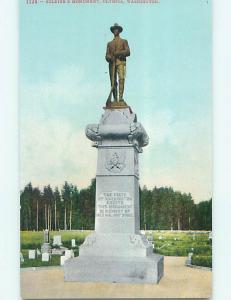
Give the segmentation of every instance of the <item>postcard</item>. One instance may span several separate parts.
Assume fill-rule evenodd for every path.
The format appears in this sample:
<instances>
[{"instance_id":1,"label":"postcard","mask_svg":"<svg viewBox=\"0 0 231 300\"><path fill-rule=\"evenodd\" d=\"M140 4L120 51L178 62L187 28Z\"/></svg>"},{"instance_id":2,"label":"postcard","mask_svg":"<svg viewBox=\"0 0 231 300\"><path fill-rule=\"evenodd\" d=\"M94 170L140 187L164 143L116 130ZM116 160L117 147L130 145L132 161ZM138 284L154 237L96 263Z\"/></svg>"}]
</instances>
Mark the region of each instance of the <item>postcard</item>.
<instances>
[{"instance_id":1,"label":"postcard","mask_svg":"<svg viewBox=\"0 0 231 300\"><path fill-rule=\"evenodd\" d=\"M210 298L212 289L212 64L212 4L209 0L19 0L19 42L20 174L20 251L21 295L23 299L124 298Z\"/></svg>"}]
</instances>

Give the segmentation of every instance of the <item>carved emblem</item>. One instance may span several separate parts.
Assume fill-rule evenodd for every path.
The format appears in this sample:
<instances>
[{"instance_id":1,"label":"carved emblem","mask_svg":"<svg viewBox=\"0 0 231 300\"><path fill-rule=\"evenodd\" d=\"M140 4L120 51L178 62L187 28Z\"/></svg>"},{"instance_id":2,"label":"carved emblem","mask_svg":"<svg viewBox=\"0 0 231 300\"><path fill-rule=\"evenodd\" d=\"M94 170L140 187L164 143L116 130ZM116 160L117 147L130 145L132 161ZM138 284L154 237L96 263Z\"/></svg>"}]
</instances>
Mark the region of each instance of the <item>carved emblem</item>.
<instances>
[{"instance_id":1,"label":"carved emblem","mask_svg":"<svg viewBox=\"0 0 231 300\"><path fill-rule=\"evenodd\" d=\"M113 152L107 152L106 158L106 162L105 165L106 169L110 171L110 172L117 173L121 172L124 169L125 165L125 152L123 151L119 152L117 151Z\"/></svg>"}]
</instances>

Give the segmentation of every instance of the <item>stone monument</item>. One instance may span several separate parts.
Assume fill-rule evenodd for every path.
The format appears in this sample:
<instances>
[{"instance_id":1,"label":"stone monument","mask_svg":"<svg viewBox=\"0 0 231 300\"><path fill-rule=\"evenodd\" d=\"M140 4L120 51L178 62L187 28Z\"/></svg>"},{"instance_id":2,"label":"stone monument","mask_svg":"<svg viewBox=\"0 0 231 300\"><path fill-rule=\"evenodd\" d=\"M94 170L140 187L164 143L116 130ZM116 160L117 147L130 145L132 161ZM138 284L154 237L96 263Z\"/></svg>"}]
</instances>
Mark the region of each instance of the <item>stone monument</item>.
<instances>
[{"instance_id":1,"label":"stone monument","mask_svg":"<svg viewBox=\"0 0 231 300\"><path fill-rule=\"evenodd\" d=\"M28 255L29 259L35 259L36 257L36 251L34 250L28 250Z\"/></svg>"},{"instance_id":2,"label":"stone monument","mask_svg":"<svg viewBox=\"0 0 231 300\"><path fill-rule=\"evenodd\" d=\"M76 243L75 239L71 239L71 247L76 247Z\"/></svg>"},{"instance_id":3,"label":"stone monument","mask_svg":"<svg viewBox=\"0 0 231 300\"><path fill-rule=\"evenodd\" d=\"M142 152L142 147L148 144L148 137L142 125L137 122L136 116L129 107L115 109L109 109L105 108L105 112L102 117L99 124L88 125L86 129L86 134L89 139L93 141L93 146L98 148L98 155L96 179L96 201L95 224L95 232L88 236L80 247L79 252L79 257L70 260L66 262L64 267L65 273L65 280L70 281L101 281L118 282L157 283L163 275L163 256L153 254L153 248L144 235L140 234L139 180L138 154Z\"/></svg>"},{"instance_id":4,"label":"stone monument","mask_svg":"<svg viewBox=\"0 0 231 300\"><path fill-rule=\"evenodd\" d=\"M61 235L54 235L53 238L53 246L62 246Z\"/></svg>"},{"instance_id":5,"label":"stone monument","mask_svg":"<svg viewBox=\"0 0 231 300\"><path fill-rule=\"evenodd\" d=\"M66 281L73 281L94 282L98 281L111 282L144 283L158 283L163 275L163 256L159 255L153 253L153 246L140 231L139 167L138 162L138 156L142 152L142 148L148 144L149 138L143 126L137 121L137 117L123 99L123 97L115 98L112 103L110 96L106 103L105 111L101 118L99 124L91 124L86 127L86 134L87 138L93 141L93 147L97 147L98 153L96 179L95 232L86 237L84 242L79 249L79 257L71 258L64 263L64 277ZM124 61L122 55L128 53L128 43L117 40L120 46L116 57ZM111 27L111 31L115 30L117 34L122 31L120 25L116 24ZM114 62L113 45L109 51L112 62ZM113 93L115 85L112 84L111 92Z\"/></svg>"},{"instance_id":6,"label":"stone monument","mask_svg":"<svg viewBox=\"0 0 231 300\"><path fill-rule=\"evenodd\" d=\"M42 261L45 262L49 262L50 258L50 254L48 252L44 252L43 254L42 252Z\"/></svg>"},{"instance_id":7,"label":"stone monument","mask_svg":"<svg viewBox=\"0 0 231 300\"><path fill-rule=\"evenodd\" d=\"M41 251L42 255L44 253L51 253L51 247L50 242L49 231L50 230L46 229L44 231L44 242L42 246L41 247Z\"/></svg>"}]
</instances>

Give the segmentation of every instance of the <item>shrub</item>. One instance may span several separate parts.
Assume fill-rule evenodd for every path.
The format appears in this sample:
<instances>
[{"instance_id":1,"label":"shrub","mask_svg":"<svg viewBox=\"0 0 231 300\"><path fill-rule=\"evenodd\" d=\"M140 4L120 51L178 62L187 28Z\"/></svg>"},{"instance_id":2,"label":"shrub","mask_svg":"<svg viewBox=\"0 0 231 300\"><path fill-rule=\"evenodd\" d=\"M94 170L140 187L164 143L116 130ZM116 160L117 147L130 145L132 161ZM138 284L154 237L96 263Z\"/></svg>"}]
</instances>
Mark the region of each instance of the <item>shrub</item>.
<instances>
[{"instance_id":1,"label":"shrub","mask_svg":"<svg viewBox=\"0 0 231 300\"><path fill-rule=\"evenodd\" d=\"M22 249L38 249L36 248L40 249L41 247L41 243L35 243L37 242L32 243L34 242L30 242L28 243L22 243L21 246Z\"/></svg>"},{"instance_id":2,"label":"shrub","mask_svg":"<svg viewBox=\"0 0 231 300\"><path fill-rule=\"evenodd\" d=\"M196 246L192 252L195 254L199 254L197 255L201 254L210 253L211 256L212 251L211 246L205 245L203 246Z\"/></svg>"},{"instance_id":3,"label":"shrub","mask_svg":"<svg viewBox=\"0 0 231 300\"><path fill-rule=\"evenodd\" d=\"M168 246L170 247L166 247L161 249L156 249L155 247L154 252L164 255L169 256L187 256L188 252L187 248L179 247L174 247Z\"/></svg>"},{"instance_id":4,"label":"shrub","mask_svg":"<svg viewBox=\"0 0 231 300\"><path fill-rule=\"evenodd\" d=\"M192 265L194 265L208 267L212 268L212 257L211 255L207 256L193 255L192 258L192 263L191 261Z\"/></svg>"}]
</instances>

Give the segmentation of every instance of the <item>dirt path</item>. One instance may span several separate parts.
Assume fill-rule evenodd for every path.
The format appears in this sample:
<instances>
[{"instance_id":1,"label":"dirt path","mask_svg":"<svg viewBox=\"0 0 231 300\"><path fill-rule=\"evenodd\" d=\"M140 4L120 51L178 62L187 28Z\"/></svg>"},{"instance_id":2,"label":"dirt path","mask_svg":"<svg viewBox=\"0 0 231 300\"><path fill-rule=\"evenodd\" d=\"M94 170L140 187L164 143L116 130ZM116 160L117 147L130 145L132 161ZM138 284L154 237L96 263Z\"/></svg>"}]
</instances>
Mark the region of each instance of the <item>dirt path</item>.
<instances>
[{"instance_id":1,"label":"dirt path","mask_svg":"<svg viewBox=\"0 0 231 300\"><path fill-rule=\"evenodd\" d=\"M164 276L158 285L144 284L131 284L109 283L90 283L64 282L63 275L63 270L61 267L53 268L39 268L35 270L29 269L23 269L21 272L21 294L23 299L50 298L107 298L118 298L122 297L141 298L163 298L167 297L176 298L207 298L211 296L212 272L205 270L189 268L184 265L186 257L165 257Z\"/></svg>"}]
</instances>

